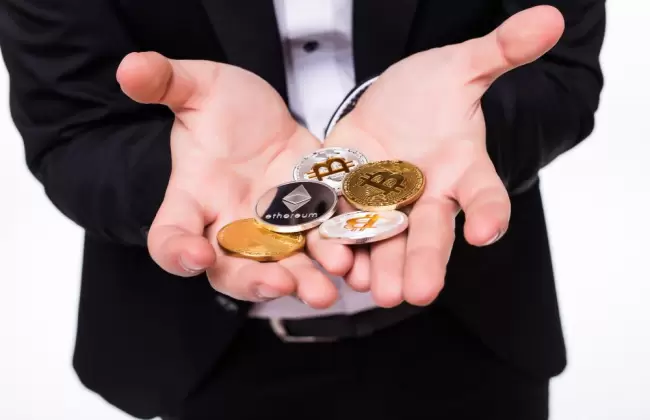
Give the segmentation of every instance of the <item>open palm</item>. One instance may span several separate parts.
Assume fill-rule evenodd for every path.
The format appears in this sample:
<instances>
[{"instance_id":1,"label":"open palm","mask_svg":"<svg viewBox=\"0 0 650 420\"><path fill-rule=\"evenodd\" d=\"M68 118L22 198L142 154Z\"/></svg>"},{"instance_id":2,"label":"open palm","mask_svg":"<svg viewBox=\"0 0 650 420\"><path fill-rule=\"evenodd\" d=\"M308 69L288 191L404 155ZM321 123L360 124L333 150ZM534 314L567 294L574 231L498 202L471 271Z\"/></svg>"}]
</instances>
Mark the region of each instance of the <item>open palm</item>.
<instances>
[{"instance_id":1,"label":"open palm","mask_svg":"<svg viewBox=\"0 0 650 420\"><path fill-rule=\"evenodd\" d=\"M255 202L269 188L290 180L292 168L301 157L319 147L319 141L293 120L282 99L272 87L255 75L237 67L205 61L182 61L170 60L155 52L129 54L121 63L117 76L123 91L136 102L166 104L176 115L171 135L172 172L163 202L149 231L148 245L151 256L165 271L182 276L192 276L206 271L212 285L218 291L238 299L253 301L274 298L294 293L314 307L329 306L336 297L336 290L324 274L318 270L306 254L301 253L276 263L263 263L225 255L216 242L217 230L232 221L251 217ZM319 240L315 254L330 256L322 263L332 274L347 272L352 257L343 249Z\"/></svg>"},{"instance_id":2,"label":"open palm","mask_svg":"<svg viewBox=\"0 0 650 420\"><path fill-rule=\"evenodd\" d=\"M425 192L409 212L410 226L408 232L386 241L356 250L354 265L347 278L351 286L360 291L371 290L376 301L382 306L394 306L405 300L413 304L424 305L434 300L443 286L447 264L455 237L454 220L461 208L466 213L465 236L468 242L475 245L489 245L507 230L510 213L509 197L487 153L485 123L480 103L482 96L494 80L507 71L535 60L555 45L563 31L563 18L553 7L540 6L518 13L485 37L413 55L393 65L378 78L364 94L355 109L338 123L326 141L327 146L344 146L360 150L371 160L399 159L411 162L422 169L427 179Z\"/></svg>"}]
</instances>

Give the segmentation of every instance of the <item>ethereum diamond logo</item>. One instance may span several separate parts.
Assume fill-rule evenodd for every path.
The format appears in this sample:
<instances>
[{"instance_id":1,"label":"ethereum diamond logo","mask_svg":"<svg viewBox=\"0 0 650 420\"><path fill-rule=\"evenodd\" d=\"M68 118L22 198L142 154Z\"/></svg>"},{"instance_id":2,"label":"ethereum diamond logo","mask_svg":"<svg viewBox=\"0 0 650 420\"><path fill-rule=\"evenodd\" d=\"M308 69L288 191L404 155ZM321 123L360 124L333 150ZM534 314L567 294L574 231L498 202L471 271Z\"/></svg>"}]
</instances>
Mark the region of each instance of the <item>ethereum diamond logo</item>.
<instances>
[{"instance_id":1,"label":"ethereum diamond logo","mask_svg":"<svg viewBox=\"0 0 650 420\"><path fill-rule=\"evenodd\" d=\"M294 212L306 204L311 200L311 197L303 185L301 185L295 189L290 193L282 199L283 202L288 209L292 212Z\"/></svg>"}]
</instances>

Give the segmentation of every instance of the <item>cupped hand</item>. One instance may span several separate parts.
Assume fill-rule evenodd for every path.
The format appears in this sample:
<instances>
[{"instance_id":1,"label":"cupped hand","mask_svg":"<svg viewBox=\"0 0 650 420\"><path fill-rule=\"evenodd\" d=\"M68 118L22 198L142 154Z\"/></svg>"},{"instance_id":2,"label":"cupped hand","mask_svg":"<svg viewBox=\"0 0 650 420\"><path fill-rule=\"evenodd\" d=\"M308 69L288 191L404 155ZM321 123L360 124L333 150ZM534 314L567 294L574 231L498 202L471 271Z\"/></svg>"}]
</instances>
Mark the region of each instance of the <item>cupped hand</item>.
<instances>
[{"instance_id":1,"label":"cupped hand","mask_svg":"<svg viewBox=\"0 0 650 420\"><path fill-rule=\"evenodd\" d=\"M482 96L493 82L507 71L535 60L554 46L563 32L564 24L561 14L553 7L539 6L516 14L487 36L462 43L419 53L402 60L386 70L364 94L355 109L340 121L326 140L326 145L351 147L361 151L371 160L400 159L413 163L424 171L427 181L424 193L409 211L409 231L392 239L356 249L354 265L347 277L348 283L358 291L371 290L378 305L389 307L405 301L417 305L426 305L436 298L443 286L447 266L455 236L455 217L462 208L466 216L464 235L469 244L484 246L495 242L507 230L510 214L509 196L488 155L486 148L486 129L480 101Z\"/></svg>"},{"instance_id":2,"label":"cupped hand","mask_svg":"<svg viewBox=\"0 0 650 420\"><path fill-rule=\"evenodd\" d=\"M167 105L174 113L175 119L171 134L172 171L164 199L150 228L148 239L148 249L154 261L165 270L175 275L189 277L206 271L214 290L241 300L258 301L294 294L313 307L327 307L336 300L336 289L304 252L275 263L263 263L227 255L219 247L216 238L219 229L232 221L251 217L255 202L269 188L291 180L292 168L301 157L320 147L319 142L293 120L282 99L272 87L255 75L238 67L206 61L176 61L153 52L128 54L118 69L117 78L124 93L137 102ZM315 254L329 256L321 263L330 272L344 274L351 264L352 254L347 250L317 240Z\"/></svg>"}]
</instances>

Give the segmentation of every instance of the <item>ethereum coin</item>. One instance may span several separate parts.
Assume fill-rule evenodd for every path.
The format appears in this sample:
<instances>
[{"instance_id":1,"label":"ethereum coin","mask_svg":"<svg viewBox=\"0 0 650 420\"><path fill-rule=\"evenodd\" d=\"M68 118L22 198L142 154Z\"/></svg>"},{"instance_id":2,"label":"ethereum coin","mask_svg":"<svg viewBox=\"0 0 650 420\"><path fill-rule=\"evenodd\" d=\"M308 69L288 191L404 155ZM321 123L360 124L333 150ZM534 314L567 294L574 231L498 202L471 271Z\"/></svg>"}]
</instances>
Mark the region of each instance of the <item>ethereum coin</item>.
<instances>
[{"instance_id":1,"label":"ethereum coin","mask_svg":"<svg viewBox=\"0 0 650 420\"><path fill-rule=\"evenodd\" d=\"M293 181L274 187L262 195L255 208L255 219L263 226L271 231L283 233L300 232L316 227L333 215L336 210L336 206L338 199L336 192L326 184L316 181Z\"/></svg>"},{"instance_id":2,"label":"ethereum coin","mask_svg":"<svg viewBox=\"0 0 650 420\"><path fill-rule=\"evenodd\" d=\"M343 179L343 194L350 204L359 210L368 211L380 211L393 210L405 207L413 203L423 194L425 185L425 177L423 172L411 163L397 160L372 162L361 166Z\"/></svg>"},{"instance_id":3,"label":"ethereum coin","mask_svg":"<svg viewBox=\"0 0 650 420\"><path fill-rule=\"evenodd\" d=\"M293 173L293 177L295 181L310 180L319 181L325 183L331 187L340 195L342 181L346 175L367 162L367 158L358 151L351 149L336 147L332 147L318 150L313 153L306 156L295 166Z\"/></svg>"},{"instance_id":4,"label":"ethereum coin","mask_svg":"<svg viewBox=\"0 0 650 420\"><path fill-rule=\"evenodd\" d=\"M408 217L404 213L394 210L393 211L377 212L356 211L340 215L328 220L319 226L319 232L322 237L335 242L349 245L354 244L363 244L376 242L390 238L399 234L406 230L408 226Z\"/></svg>"},{"instance_id":5,"label":"ethereum coin","mask_svg":"<svg viewBox=\"0 0 650 420\"><path fill-rule=\"evenodd\" d=\"M294 254L302 249L305 244L305 238L303 234L299 233L283 234L270 231L261 226L253 219L245 219L235 221L223 227L217 234L217 239L220 246L227 251L236 256L251 259L258 261L278 261Z\"/></svg>"}]
</instances>

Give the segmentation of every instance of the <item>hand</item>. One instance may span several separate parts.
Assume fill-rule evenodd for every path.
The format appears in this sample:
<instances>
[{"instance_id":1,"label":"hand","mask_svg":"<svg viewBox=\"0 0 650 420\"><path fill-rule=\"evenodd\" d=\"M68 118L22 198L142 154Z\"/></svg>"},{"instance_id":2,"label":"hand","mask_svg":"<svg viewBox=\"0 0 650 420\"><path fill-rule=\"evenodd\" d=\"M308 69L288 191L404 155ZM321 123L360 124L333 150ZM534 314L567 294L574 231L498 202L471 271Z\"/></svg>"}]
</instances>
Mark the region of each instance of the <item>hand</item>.
<instances>
[{"instance_id":1,"label":"hand","mask_svg":"<svg viewBox=\"0 0 650 420\"><path fill-rule=\"evenodd\" d=\"M258 301L296 293L304 301L314 307L327 307L335 301L337 292L333 284L313 264L304 252L276 263L262 263L225 255L217 244L216 235L220 228L232 221L251 217L255 202L267 189L290 180L293 166L303 156L319 147L319 142L292 119L282 99L272 87L254 74L233 66L204 61L182 61L170 60L154 52L129 54L118 68L117 77L123 91L136 102L165 104L176 114L171 136L172 172L163 202L150 229L148 243L149 252L158 265L172 274L189 277L206 271L211 284L215 290L241 300ZM330 273L344 275L352 261L352 254L349 250L316 240L315 254L329 256L321 263Z\"/></svg>"},{"instance_id":2,"label":"hand","mask_svg":"<svg viewBox=\"0 0 650 420\"><path fill-rule=\"evenodd\" d=\"M554 46L563 32L564 22L559 12L552 7L540 6L518 13L485 37L413 55L388 68L364 94L355 109L340 121L326 140L326 145L351 147L361 151L372 161L388 159L401 159L415 164L424 171L427 181L424 194L410 211L410 227L407 232L390 240L374 244L367 248L356 248L354 265L347 277L348 283L358 291L371 290L377 303L388 308L404 301L417 305L425 305L433 301L443 287L446 269L455 237L455 218L461 208L466 214L464 236L471 245L484 246L495 242L507 230L510 213L509 197L487 153L485 123L480 103L481 97L492 83L505 72L535 60Z\"/></svg>"}]
</instances>

